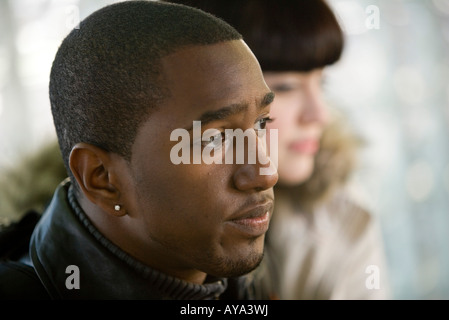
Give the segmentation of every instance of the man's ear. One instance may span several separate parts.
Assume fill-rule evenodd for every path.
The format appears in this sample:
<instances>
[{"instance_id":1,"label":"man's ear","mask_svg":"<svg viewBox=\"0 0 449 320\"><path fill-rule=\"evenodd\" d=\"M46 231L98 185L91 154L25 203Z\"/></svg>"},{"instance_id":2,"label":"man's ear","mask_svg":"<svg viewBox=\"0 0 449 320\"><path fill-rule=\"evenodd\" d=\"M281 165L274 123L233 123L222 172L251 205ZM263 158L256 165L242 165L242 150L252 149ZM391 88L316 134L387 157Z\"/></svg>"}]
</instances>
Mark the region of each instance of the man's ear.
<instances>
[{"instance_id":1,"label":"man's ear","mask_svg":"<svg viewBox=\"0 0 449 320\"><path fill-rule=\"evenodd\" d=\"M106 212L116 216L122 216L126 214L120 199L121 195L120 190L120 185L117 173L120 172L121 158L117 155L113 154L93 145L85 143L78 143L72 148L69 159L69 166L82 192L86 198Z\"/></svg>"}]
</instances>

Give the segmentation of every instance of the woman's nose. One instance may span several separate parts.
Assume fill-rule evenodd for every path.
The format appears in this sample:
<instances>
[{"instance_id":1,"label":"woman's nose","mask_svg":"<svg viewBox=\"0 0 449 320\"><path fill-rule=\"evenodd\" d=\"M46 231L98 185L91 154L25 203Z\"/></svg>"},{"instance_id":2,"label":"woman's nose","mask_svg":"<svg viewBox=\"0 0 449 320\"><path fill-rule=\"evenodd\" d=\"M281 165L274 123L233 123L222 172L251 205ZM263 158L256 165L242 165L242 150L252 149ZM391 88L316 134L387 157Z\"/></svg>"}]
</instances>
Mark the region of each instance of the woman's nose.
<instances>
[{"instance_id":1,"label":"woman's nose","mask_svg":"<svg viewBox=\"0 0 449 320\"><path fill-rule=\"evenodd\" d=\"M321 89L308 88L304 90L303 94L304 99L302 108L302 112L300 114L299 121L302 123L315 123L326 124L328 121L328 117L329 117L326 105L322 97Z\"/></svg>"}]
</instances>

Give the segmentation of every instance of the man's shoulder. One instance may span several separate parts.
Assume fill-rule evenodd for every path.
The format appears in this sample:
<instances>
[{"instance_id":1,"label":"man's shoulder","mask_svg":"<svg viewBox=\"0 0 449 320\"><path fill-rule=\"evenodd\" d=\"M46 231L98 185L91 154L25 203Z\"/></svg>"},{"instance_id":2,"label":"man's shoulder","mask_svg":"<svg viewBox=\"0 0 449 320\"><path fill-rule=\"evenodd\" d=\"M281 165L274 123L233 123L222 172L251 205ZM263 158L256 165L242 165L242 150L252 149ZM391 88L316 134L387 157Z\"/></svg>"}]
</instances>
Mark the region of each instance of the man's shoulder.
<instances>
[{"instance_id":1,"label":"man's shoulder","mask_svg":"<svg viewBox=\"0 0 449 320\"><path fill-rule=\"evenodd\" d=\"M0 299L10 299L14 300L19 299L50 299L50 297L42 284L33 267L21 262L13 261L4 261L0 263Z\"/></svg>"},{"instance_id":2,"label":"man's shoulder","mask_svg":"<svg viewBox=\"0 0 449 320\"><path fill-rule=\"evenodd\" d=\"M50 298L46 290L42 284L33 267L18 261L4 261L0 263L0 299L50 299Z\"/></svg>"}]
</instances>

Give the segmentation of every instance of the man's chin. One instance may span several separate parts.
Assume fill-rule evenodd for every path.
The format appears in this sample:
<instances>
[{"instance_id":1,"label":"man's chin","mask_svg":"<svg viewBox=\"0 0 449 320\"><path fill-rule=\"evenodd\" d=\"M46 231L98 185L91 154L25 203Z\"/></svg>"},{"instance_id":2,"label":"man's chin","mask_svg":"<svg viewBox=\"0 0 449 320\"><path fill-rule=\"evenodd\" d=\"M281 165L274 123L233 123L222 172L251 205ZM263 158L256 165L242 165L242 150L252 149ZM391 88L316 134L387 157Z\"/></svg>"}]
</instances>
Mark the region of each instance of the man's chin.
<instances>
[{"instance_id":1,"label":"man's chin","mask_svg":"<svg viewBox=\"0 0 449 320\"><path fill-rule=\"evenodd\" d=\"M227 258L222 261L219 268L216 268L217 272L216 272L215 276L220 277L230 278L242 276L249 273L258 267L262 261L264 256L263 252L254 252L248 255L243 258L238 259L232 258Z\"/></svg>"}]
</instances>

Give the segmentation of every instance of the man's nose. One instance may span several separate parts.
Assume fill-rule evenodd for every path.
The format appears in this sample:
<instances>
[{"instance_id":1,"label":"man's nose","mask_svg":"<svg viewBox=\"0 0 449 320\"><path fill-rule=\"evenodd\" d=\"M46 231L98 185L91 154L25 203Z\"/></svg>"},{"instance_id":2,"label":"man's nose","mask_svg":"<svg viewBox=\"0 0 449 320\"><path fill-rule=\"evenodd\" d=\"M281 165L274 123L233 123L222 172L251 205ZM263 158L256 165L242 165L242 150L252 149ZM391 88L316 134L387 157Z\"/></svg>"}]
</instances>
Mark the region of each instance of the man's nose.
<instances>
[{"instance_id":1,"label":"man's nose","mask_svg":"<svg viewBox=\"0 0 449 320\"><path fill-rule=\"evenodd\" d=\"M250 163L247 161L243 164L238 165L233 177L235 187L241 191L248 191L252 190L257 191L262 191L273 187L278 182L278 175L275 162L267 156L266 145L257 137L257 155L255 163ZM249 143L248 148L256 148ZM248 152L253 152L256 150L253 149Z\"/></svg>"}]
</instances>

